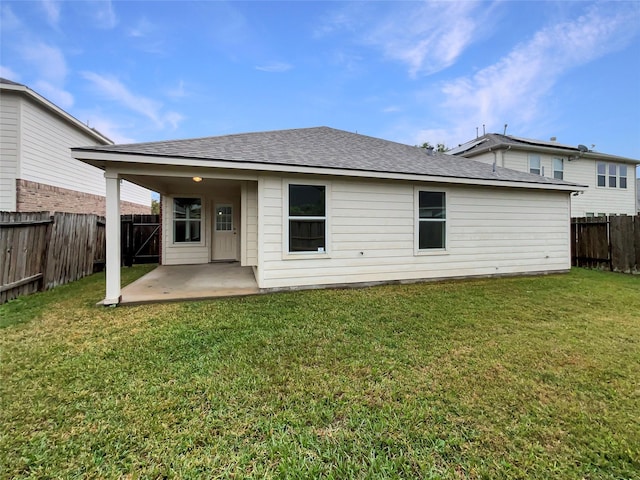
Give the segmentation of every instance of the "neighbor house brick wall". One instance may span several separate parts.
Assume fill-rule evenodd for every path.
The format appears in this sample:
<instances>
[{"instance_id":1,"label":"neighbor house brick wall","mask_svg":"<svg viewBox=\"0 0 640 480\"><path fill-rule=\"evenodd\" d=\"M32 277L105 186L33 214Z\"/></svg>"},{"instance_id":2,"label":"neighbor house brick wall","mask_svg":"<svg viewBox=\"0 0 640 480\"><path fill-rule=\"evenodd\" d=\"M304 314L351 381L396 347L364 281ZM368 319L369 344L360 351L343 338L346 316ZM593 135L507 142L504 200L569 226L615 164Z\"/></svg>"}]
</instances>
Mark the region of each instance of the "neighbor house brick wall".
<instances>
[{"instance_id":1,"label":"neighbor house brick wall","mask_svg":"<svg viewBox=\"0 0 640 480\"><path fill-rule=\"evenodd\" d=\"M17 202L16 211L23 212L43 211L94 214L102 216L106 215L106 201L105 197L53 186L22 179L16 179ZM121 200L121 214L150 214L150 207Z\"/></svg>"}]
</instances>

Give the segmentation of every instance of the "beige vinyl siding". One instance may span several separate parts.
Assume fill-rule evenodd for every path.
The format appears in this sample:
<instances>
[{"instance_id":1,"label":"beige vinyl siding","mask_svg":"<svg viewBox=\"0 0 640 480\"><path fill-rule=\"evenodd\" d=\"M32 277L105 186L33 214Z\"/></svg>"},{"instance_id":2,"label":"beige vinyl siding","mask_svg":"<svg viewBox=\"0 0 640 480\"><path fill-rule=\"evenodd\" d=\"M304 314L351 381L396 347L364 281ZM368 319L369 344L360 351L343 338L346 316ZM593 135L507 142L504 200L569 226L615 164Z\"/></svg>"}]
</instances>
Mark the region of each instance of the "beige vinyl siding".
<instances>
[{"instance_id":1,"label":"beige vinyl siding","mask_svg":"<svg viewBox=\"0 0 640 480\"><path fill-rule=\"evenodd\" d=\"M19 163L19 98L13 94L3 92L0 96L0 211L16 211L16 179L18 175Z\"/></svg>"},{"instance_id":2,"label":"beige vinyl siding","mask_svg":"<svg viewBox=\"0 0 640 480\"><path fill-rule=\"evenodd\" d=\"M587 212L600 213L634 215L636 211L635 198L636 198L635 185L636 169L634 165L627 164L627 189L604 187L598 187L596 166L598 162L591 159L580 159L565 163L565 180L589 185L589 188L582 194L572 197L572 216L577 217L585 216Z\"/></svg>"},{"instance_id":3,"label":"beige vinyl siding","mask_svg":"<svg viewBox=\"0 0 640 480\"><path fill-rule=\"evenodd\" d=\"M104 171L71 158L70 147L96 144L95 138L64 121L33 101L22 98L22 157L20 178L31 181L96 195L105 196L105 186ZM151 205L151 191L127 182L121 182L121 200L146 205Z\"/></svg>"},{"instance_id":4,"label":"beige vinyl siding","mask_svg":"<svg viewBox=\"0 0 640 480\"><path fill-rule=\"evenodd\" d=\"M258 249L258 203L257 182L247 182L246 210L246 265L255 266L257 265Z\"/></svg>"},{"instance_id":5,"label":"beige vinyl siding","mask_svg":"<svg viewBox=\"0 0 640 480\"><path fill-rule=\"evenodd\" d=\"M567 270L570 266L569 235L569 196L565 193L519 189L441 186L426 183L423 187L446 192L448 245L445 253L415 254L414 231L415 226L414 187L419 185L406 182L380 182L334 178L330 180L331 190L330 208L327 215L331 233L326 243L331 246L329 258L298 257L294 259L284 258L282 242L283 221L282 180L276 176L264 179L265 226L262 288L384 281Z\"/></svg>"},{"instance_id":6,"label":"beige vinyl siding","mask_svg":"<svg viewBox=\"0 0 640 480\"><path fill-rule=\"evenodd\" d=\"M635 198L637 194L635 189L636 167L631 164L627 164L627 189L603 187L597 187L596 160L583 158L568 161L568 156L544 154L540 153L541 165L546 177L553 178L553 158L564 158L564 180L573 183L590 186L584 193L571 197L571 216L576 217L583 217L588 212L594 213L621 214L634 215L636 210ZM529 172L528 157L528 152L510 150L503 153L504 167L525 172ZM475 160L491 164L494 160L494 155L491 151L471 158Z\"/></svg>"},{"instance_id":7,"label":"beige vinyl siding","mask_svg":"<svg viewBox=\"0 0 640 480\"><path fill-rule=\"evenodd\" d=\"M210 234L209 232L210 228L207 217L208 213L206 198L202 198L201 243L195 244L173 244L173 196L162 196L162 209L163 214L162 223L162 261L164 265L201 264L210 262ZM176 197L188 197L193 195L187 194L181 195L177 194Z\"/></svg>"}]
</instances>

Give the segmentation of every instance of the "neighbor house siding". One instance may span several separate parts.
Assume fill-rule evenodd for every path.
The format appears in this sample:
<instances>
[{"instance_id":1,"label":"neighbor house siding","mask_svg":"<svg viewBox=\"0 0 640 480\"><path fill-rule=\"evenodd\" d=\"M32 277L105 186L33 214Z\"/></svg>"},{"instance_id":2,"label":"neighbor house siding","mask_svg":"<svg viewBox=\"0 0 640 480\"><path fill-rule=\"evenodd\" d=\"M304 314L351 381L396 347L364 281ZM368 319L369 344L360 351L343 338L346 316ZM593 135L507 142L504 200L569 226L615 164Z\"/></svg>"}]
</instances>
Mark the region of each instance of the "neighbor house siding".
<instances>
[{"instance_id":1,"label":"neighbor house siding","mask_svg":"<svg viewBox=\"0 0 640 480\"><path fill-rule=\"evenodd\" d=\"M636 210L635 200L636 196L635 184L636 170L635 165L627 164L627 189L603 187L597 187L597 175L596 168L597 160L584 158L568 161L567 155L535 154L540 156L542 168L546 177L553 177L553 158L564 158L564 180L573 183L590 186L582 193L571 198L571 216L576 217L584 217L587 212L592 213L621 214L634 215ZM494 158L498 159L498 165L508 168L525 172L529 172L528 153L522 151L512 150L508 151L498 150L495 157L493 152L488 152L471 158L475 160L490 164L494 162ZM603 161L607 163L617 163L613 162Z\"/></svg>"},{"instance_id":2,"label":"neighbor house siding","mask_svg":"<svg viewBox=\"0 0 640 480\"><path fill-rule=\"evenodd\" d=\"M635 183L636 169L634 165L627 164L627 188L597 187L597 161L589 159L580 159L565 163L565 178L569 181L581 184L588 184L589 188L579 195L572 197L572 217L582 217L588 213L624 214L635 215Z\"/></svg>"},{"instance_id":3,"label":"neighbor house siding","mask_svg":"<svg viewBox=\"0 0 640 480\"><path fill-rule=\"evenodd\" d=\"M564 271L570 268L569 231L569 194L561 192L498 188L464 187L403 182L384 182L337 178L327 180L331 191L327 218L330 234L327 239L328 257L301 254L298 259L285 255L283 201L285 181L276 175L262 178L262 211L264 215L264 254L260 288L271 288L366 282L523 273L546 271ZM447 192L447 252L416 253L414 236L416 187ZM287 178L286 180L304 183L304 179Z\"/></svg>"},{"instance_id":4,"label":"neighbor house siding","mask_svg":"<svg viewBox=\"0 0 640 480\"><path fill-rule=\"evenodd\" d=\"M16 197L15 192L19 166L18 162L19 158L19 120L20 116L19 111L20 106L18 97L14 94L2 92L0 95L0 211L16 211Z\"/></svg>"},{"instance_id":5,"label":"neighbor house siding","mask_svg":"<svg viewBox=\"0 0 640 480\"><path fill-rule=\"evenodd\" d=\"M106 192L105 187L104 172L97 168L71 158L70 147L75 146L92 145L96 143L96 139L63 121L32 100L22 98L22 137L21 164L19 178L33 182L104 197ZM123 181L121 187L121 200L149 206L151 202L150 191L129 182Z\"/></svg>"}]
</instances>

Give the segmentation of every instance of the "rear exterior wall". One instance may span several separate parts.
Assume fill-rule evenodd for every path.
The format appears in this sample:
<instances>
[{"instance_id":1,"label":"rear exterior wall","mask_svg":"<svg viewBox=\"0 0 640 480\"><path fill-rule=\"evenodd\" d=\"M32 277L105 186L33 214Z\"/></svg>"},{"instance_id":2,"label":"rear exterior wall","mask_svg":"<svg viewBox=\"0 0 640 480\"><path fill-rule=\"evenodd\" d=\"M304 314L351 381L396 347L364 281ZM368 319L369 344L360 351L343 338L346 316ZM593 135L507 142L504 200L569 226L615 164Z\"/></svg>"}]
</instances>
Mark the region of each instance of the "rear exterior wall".
<instances>
[{"instance_id":1,"label":"rear exterior wall","mask_svg":"<svg viewBox=\"0 0 640 480\"><path fill-rule=\"evenodd\" d=\"M256 273L259 287L269 289L359 283L567 271L570 267L570 193L545 190L460 186L322 177L283 177L276 175L264 175L258 181L259 214L258 221L259 255ZM307 181L325 184L327 188L327 253L291 254L287 252L285 197L288 182L303 184ZM417 192L421 189L441 191L446 193L446 217L447 247L445 251L419 252L416 247Z\"/></svg>"}]
</instances>

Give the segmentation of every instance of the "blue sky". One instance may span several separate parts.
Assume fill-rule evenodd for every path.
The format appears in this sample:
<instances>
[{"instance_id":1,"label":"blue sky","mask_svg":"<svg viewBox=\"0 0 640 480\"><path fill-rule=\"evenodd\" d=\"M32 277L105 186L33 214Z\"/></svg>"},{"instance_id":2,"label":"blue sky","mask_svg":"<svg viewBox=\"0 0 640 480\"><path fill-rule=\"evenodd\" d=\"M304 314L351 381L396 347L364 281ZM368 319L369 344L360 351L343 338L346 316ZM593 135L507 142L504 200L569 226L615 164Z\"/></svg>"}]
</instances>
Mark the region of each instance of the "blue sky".
<instances>
[{"instance_id":1,"label":"blue sky","mask_svg":"<svg viewBox=\"0 0 640 480\"><path fill-rule=\"evenodd\" d=\"M369 2L61 2L53 1L15 2L1 1L0 76L23 83L118 142L148 141L324 125L411 144L442 142L451 147L476 137L476 129L502 133L506 122L510 134L541 139L556 136L560 142L575 145L581 143L607 153L640 158L640 2Z\"/></svg>"}]
</instances>

